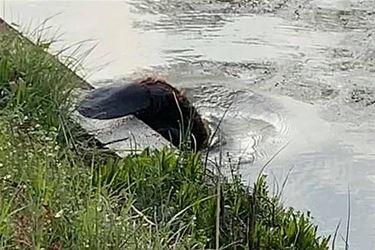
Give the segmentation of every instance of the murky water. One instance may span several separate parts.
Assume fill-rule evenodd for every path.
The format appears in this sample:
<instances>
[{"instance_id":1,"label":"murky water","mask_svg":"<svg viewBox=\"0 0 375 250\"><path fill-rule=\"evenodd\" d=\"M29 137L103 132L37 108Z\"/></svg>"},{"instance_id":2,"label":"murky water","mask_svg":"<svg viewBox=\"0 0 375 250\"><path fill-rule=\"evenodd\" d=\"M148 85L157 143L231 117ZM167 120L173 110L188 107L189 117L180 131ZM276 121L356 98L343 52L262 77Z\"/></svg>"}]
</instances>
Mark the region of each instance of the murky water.
<instances>
[{"instance_id":1,"label":"murky water","mask_svg":"<svg viewBox=\"0 0 375 250\"><path fill-rule=\"evenodd\" d=\"M90 73L89 80L100 84L101 79L115 79L154 72L178 86L184 88L205 117L216 125L228 108L221 127L223 144L213 152L213 158L219 149L233 160L242 159L240 171L247 183L253 181L261 166L281 148L289 143L265 171L269 176L270 182L281 182L289 175L284 192L285 203L298 209L311 210L322 234L333 233L338 223L342 222L341 234L345 235L348 189L351 195L351 220L350 241L351 249L375 249L375 149L375 60L375 2L363 0L285 0L269 1L263 0L226 2L210 0L191 1L145 0L135 0L131 2L65 2L5 1L1 13L6 20L25 25L32 21L31 28L47 17L60 13L49 21L53 31L60 27L63 41L57 43L55 49L74 42L93 39L82 46L81 50L96 44L96 48L84 63Z\"/></svg>"}]
</instances>

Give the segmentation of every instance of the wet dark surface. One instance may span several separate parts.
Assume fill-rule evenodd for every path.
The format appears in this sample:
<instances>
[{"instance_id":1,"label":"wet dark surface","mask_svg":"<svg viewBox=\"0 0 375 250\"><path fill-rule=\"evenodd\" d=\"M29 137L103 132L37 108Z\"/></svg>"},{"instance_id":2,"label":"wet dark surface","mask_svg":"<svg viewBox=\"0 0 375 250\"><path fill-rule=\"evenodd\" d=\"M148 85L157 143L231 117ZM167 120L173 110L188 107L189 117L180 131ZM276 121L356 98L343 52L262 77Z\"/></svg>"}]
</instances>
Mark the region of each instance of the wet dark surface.
<instances>
[{"instance_id":1,"label":"wet dark surface","mask_svg":"<svg viewBox=\"0 0 375 250\"><path fill-rule=\"evenodd\" d=\"M92 38L97 40L97 50L84 62L92 74L89 79L98 85L143 75L158 74L177 87L186 89L189 96L203 115L215 126L227 110L220 131L221 142L212 152L212 160L221 151L235 162L241 159L242 164L240 170L245 182L252 182L265 162L287 143L286 147L265 171L269 176L270 183L281 183L288 175L288 181L283 195L286 204L298 209L311 210L322 234L331 234L341 220L340 234L344 235L347 216L348 188L351 194L351 212L350 249L375 249L375 116L375 41L375 1L348 0L216 1L212 0L192 1L150 1L135 0L128 2L56 2L52 3L26 2L9 3L5 14L14 21L44 18L60 12L64 13L51 20L52 25L59 26L65 31L66 43ZM338 244L343 247L343 242L339 236Z\"/></svg>"}]
</instances>

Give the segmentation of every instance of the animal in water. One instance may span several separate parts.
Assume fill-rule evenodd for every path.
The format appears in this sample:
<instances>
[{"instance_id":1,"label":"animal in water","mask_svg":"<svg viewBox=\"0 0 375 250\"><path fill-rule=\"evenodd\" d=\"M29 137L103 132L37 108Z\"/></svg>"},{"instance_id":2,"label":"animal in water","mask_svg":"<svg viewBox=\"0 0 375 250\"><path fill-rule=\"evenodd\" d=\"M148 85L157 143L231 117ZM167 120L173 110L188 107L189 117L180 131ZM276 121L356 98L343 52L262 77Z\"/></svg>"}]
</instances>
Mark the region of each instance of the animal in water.
<instances>
[{"instance_id":1,"label":"animal in water","mask_svg":"<svg viewBox=\"0 0 375 250\"><path fill-rule=\"evenodd\" d=\"M86 117L103 120L117 118L129 115L134 115L160 134L174 145L180 147L182 142L189 138L193 149L200 150L208 146L209 132L207 124L200 115L184 94L163 80L150 77L145 79L125 84L115 84L96 89L88 93L78 105L77 109L80 114Z\"/></svg>"}]
</instances>

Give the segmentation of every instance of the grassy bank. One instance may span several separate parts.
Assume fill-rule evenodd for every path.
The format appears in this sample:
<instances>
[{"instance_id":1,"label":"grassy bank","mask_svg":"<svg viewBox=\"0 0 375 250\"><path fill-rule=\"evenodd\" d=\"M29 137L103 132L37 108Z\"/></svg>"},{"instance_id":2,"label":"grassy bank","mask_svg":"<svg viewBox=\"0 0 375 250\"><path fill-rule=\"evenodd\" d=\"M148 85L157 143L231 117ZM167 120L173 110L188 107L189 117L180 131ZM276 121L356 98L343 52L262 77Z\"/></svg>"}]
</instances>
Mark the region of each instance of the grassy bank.
<instances>
[{"instance_id":1,"label":"grassy bank","mask_svg":"<svg viewBox=\"0 0 375 250\"><path fill-rule=\"evenodd\" d=\"M200 155L188 152L177 152L170 149L146 151L139 155L121 159L91 145L70 119L72 90L78 86L79 82L73 73L63 69L56 59L46 55L44 43L34 46L13 33L1 32L0 37L0 190L0 247L6 249L213 249L328 249L328 238L317 236L317 227L312 224L309 215L283 207L278 198L270 195L264 176L260 176L257 182L251 187L242 186L239 176L233 175L230 181L222 177L206 174Z\"/></svg>"}]
</instances>

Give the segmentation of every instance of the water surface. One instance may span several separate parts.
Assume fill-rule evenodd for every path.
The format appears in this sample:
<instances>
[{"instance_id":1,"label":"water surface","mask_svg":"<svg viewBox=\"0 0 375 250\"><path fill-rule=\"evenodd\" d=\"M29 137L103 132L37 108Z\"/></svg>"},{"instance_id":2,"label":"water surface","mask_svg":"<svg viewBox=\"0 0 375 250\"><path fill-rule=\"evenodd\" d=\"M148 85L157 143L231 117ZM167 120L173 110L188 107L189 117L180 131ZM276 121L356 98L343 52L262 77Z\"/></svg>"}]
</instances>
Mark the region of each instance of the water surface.
<instances>
[{"instance_id":1,"label":"water surface","mask_svg":"<svg viewBox=\"0 0 375 250\"><path fill-rule=\"evenodd\" d=\"M375 3L371 1L338 0L292 1L248 1L232 3L209 1L155 1L140 0L126 2L120 1L110 2L6 1L1 13L6 20L33 27L46 18L59 13L47 23L53 27L48 33L51 37L59 27L62 40L55 45L55 50L72 43L92 39L81 46L81 51L96 45L95 49L83 62L89 73L88 79L99 86L104 79L117 79L134 75L159 74L175 85L185 89L201 112L212 124L216 124L228 109L221 128L222 146L212 151L212 158L220 151L233 160L242 159L240 170L245 182L251 183L264 163L282 147L289 143L265 170L271 183L281 183L288 175L288 181L284 191L285 204L306 211L311 211L322 235L333 233L340 220L344 226L347 216L348 189L351 194L351 224L350 239L351 249L373 249L375 244L375 133L374 125L375 94L375 69L374 58ZM346 235L343 225L339 233Z\"/></svg>"}]
</instances>

